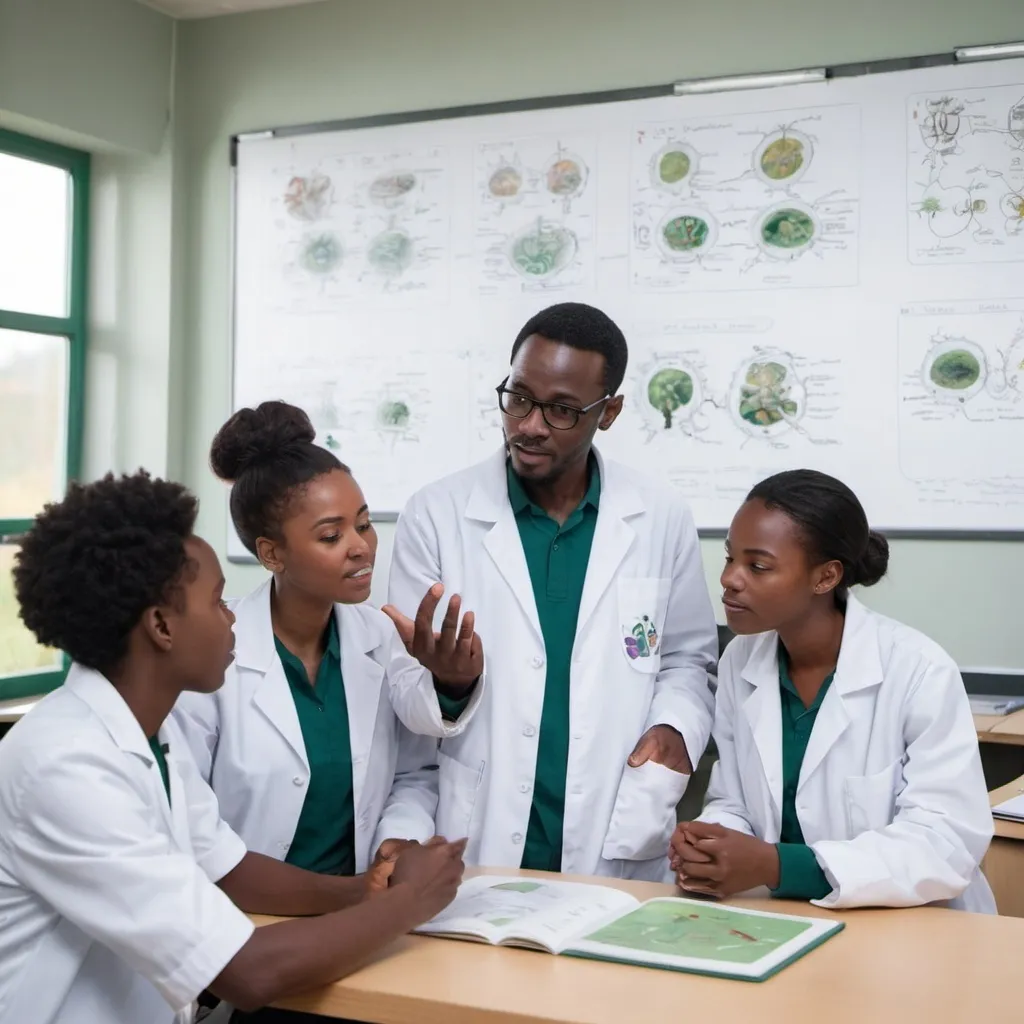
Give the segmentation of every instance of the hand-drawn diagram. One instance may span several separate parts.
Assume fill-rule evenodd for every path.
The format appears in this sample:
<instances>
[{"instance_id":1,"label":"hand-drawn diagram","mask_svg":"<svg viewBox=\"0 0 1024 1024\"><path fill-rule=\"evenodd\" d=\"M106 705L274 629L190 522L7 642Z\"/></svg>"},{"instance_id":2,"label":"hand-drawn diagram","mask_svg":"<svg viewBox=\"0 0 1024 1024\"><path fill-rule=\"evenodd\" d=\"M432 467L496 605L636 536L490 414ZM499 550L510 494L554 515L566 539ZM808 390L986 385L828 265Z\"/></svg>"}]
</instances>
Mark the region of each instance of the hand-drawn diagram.
<instances>
[{"instance_id":1,"label":"hand-drawn diagram","mask_svg":"<svg viewBox=\"0 0 1024 1024\"><path fill-rule=\"evenodd\" d=\"M728 407L740 428L755 437L773 438L797 427L806 405L806 391L793 364L793 356L778 350L765 350L744 361L736 373L730 393Z\"/></svg>"},{"instance_id":2,"label":"hand-drawn diagram","mask_svg":"<svg viewBox=\"0 0 1024 1024\"><path fill-rule=\"evenodd\" d=\"M643 125L634 130L632 152L632 227L630 269L632 287L645 291L848 286L857 282L859 171L859 108L852 105L711 118L696 118L671 124Z\"/></svg>"},{"instance_id":3,"label":"hand-drawn diagram","mask_svg":"<svg viewBox=\"0 0 1024 1024\"><path fill-rule=\"evenodd\" d=\"M596 203L592 169L596 158L593 139L536 137L477 145L475 152L475 247L479 290L484 296L564 289L588 284L594 273L594 227Z\"/></svg>"},{"instance_id":4,"label":"hand-drawn diagram","mask_svg":"<svg viewBox=\"0 0 1024 1024\"><path fill-rule=\"evenodd\" d=\"M966 89L958 94L932 94L913 96L908 101L908 229L909 260L919 264L1024 260L1024 86Z\"/></svg>"},{"instance_id":5,"label":"hand-drawn diagram","mask_svg":"<svg viewBox=\"0 0 1024 1024\"><path fill-rule=\"evenodd\" d=\"M304 310L332 308L337 302L386 299L390 302L418 295L442 297L447 293L450 242L446 154L437 148L417 152L337 155L305 169L285 165L274 172L282 187L274 200L278 212L273 221L282 254L286 300Z\"/></svg>"},{"instance_id":6,"label":"hand-drawn diagram","mask_svg":"<svg viewBox=\"0 0 1024 1024\"><path fill-rule=\"evenodd\" d=\"M942 306L907 307L901 316L899 327L899 408L898 413L900 465L904 475L927 491L936 490L948 499L979 500L1001 496L1024 503L1024 464L1017 455L1024 447L1024 301L997 303L959 303Z\"/></svg>"}]
</instances>

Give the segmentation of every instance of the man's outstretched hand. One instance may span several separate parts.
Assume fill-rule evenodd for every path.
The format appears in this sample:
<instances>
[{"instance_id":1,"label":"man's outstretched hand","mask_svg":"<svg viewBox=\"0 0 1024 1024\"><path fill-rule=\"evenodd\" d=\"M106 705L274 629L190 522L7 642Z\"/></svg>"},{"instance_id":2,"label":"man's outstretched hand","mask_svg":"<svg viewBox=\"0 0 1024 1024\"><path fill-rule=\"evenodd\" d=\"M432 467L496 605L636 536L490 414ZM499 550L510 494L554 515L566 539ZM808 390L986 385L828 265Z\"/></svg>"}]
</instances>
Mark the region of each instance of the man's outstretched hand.
<instances>
[{"instance_id":1,"label":"man's outstretched hand","mask_svg":"<svg viewBox=\"0 0 1024 1024\"><path fill-rule=\"evenodd\" d=\"M459 627L460 595L451 596L439 633L433 630L434 615L444 592L443 584L437 583L430 588L419 605L415 620L411 620L392 605L386 605L381 609L393 622L409 654L428 670L439 684L456 691L469 689L479 678L483 670L483 650L481 640L474 630L475 618L473 611L466 612Z\"/></svg>"}]
</instances>

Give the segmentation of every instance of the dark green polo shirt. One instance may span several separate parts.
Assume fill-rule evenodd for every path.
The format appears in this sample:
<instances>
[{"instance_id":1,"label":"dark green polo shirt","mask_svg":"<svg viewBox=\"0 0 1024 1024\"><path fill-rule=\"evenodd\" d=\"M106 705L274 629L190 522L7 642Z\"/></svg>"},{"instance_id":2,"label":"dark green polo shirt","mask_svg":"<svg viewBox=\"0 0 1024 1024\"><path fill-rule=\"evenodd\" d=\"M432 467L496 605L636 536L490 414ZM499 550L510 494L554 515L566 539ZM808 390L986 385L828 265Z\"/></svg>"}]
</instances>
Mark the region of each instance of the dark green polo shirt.
<instances>
[{"instance_id":1,"label":"dark green polo shirt","mask_svg":"<svg viewBox=\"0 0 1024 1024\"><path fill-rule=\"evenodd\" d=\"M832 889L811 848L805 844L796 809L796 794L802 765L817 714L834 677L834 672L827 677L810 707L805 706L790 677L787 653L779 642L778 657L781 702L783 791L780 841L777 845L780 865L779 887L771 891L775 897L807 900L824 898Z\"/></svg>"},{"instance_id":2,"label":"dark green polo shirt","mask_svg":"<svg viewBox=\"0 0 1024 1024\"><path fill-rule=\"evenodd\" d=\"M337 875L355 874L355 828L350 734L347 705L341 668L340 646L336 618L332 613L327 629L327 642L314 685L310 685L305 667L275 636L275 646L283 665L297 713L310 771L304 803L286 859L287 863L319 873Z\"/></svg>"},{"instance_id":3,"label":"dark green polo shirt","mask_svg":"<svg viewBox=\"0 0 1024 1024\"><path fill-rule=\"evenodd\" d=\"M159 770L164 788L170 804L170 786L168 768L166 758L158 737L151 737L148 742Z\"/></svg>"},{"instance_id":4,"label":"dark green polo shirt","mask_svg":"<svg viewBox=\"0 0 1024 1024\"><path fill-rule=\"evenodd\" d=\"M590 457L588 490L580 504L561 526L531 501L509 463L507 475L509 499L514 513L529 572L545 647L546 674L532 805L521 867L558 872L561 868L564 808L570 731L570 668L581 599L598 515L601 481L595 458Z\"/></svg>"}]
</instances>

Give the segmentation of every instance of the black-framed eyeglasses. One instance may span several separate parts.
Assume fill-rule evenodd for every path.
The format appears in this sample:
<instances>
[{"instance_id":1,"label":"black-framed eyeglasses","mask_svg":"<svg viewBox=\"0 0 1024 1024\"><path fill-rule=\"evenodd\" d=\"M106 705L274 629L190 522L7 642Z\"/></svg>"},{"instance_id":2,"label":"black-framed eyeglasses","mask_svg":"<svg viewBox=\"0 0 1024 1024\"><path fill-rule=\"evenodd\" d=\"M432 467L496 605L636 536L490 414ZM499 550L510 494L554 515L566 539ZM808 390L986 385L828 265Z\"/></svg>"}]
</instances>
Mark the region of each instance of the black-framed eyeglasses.
<instances>
[{"instance_id":1,"label":"black-framed eyeglasses","mask_svg":"<svg viewBox=\"0 0 1024 1024\"><path fill-rule=\"evenodd\" d=\"M504 413L514 418L521 419L526 418L536 406L540 408L545 422L550 428L558 430L568 430L575 427L581 417L609 400L613 396L607 395L582 408L567 405L560 403L539 401L506 388L507 378L496 389L499 399L499 406Z\"/></svg>"}]
</instances>

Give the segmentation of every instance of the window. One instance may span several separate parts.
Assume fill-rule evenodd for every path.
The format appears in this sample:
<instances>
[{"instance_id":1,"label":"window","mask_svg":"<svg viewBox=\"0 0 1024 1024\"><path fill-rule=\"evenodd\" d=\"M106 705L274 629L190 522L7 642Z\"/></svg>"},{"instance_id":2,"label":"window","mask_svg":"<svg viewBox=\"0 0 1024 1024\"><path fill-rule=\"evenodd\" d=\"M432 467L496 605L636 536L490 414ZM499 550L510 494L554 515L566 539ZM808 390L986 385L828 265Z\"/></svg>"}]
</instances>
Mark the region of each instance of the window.
<instances>
[{"instance_id":1,"label":"window","mask_svg":"<svg viewBox=\"0 0 1024 1024\"><path fill-rule=\"evenodd\" d=\"M83 416L89 154L0 130L0 701L46 692L60 684L67 668L63 654L39 646L21 621L11 579L18 537L47 502L59 498L80 469Z\"/></svg>"}]
</instances>

